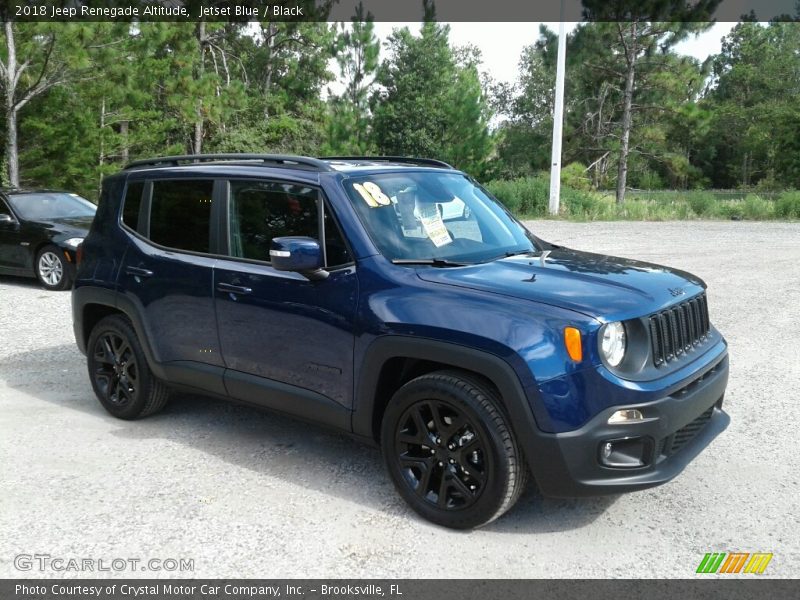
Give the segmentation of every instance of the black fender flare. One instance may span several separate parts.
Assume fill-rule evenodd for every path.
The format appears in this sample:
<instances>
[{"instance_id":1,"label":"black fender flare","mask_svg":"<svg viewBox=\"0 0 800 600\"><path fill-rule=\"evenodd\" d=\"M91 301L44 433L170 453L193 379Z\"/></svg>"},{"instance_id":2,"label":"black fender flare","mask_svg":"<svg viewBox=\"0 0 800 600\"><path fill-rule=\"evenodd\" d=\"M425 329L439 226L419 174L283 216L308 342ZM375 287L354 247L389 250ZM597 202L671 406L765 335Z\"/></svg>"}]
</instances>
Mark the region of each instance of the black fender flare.
<instances>
[{"instance_id":1,"label":"black fender flare","mask_svg":"<svg viewBox=\"0 0 800 600\"><path fill-rule=\"evenodd\" d=\"M373 427L376 408L384 399L376 398L381 370L388 360L399 357L430 361L450 366L455 369L467 370L488 379L499 391L502 404L501 409L506 411L513 432L536 479L564 476L565 465L552 437L542 432L537 425L522 383L518 374L508 362L499 356L482 350L432 339L398 335L389 335L376 338L364 351L364 358L356 384L352 422L353 433L362 438L376 439ZM536 384L531 373L531 384Z\"/></svg>"}]
</instances>

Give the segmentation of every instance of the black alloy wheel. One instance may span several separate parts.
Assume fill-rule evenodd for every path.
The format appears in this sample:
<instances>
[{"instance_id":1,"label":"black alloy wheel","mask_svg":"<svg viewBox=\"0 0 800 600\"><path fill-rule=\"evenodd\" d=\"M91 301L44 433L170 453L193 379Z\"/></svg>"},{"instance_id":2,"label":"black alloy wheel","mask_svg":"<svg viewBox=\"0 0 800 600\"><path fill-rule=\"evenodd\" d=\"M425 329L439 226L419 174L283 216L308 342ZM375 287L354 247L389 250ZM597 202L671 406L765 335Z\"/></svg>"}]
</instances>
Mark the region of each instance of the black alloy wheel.
<instances>
[{"instance_id":1,"label":"black alloy wheel","mask_svg":"<svg viewBox=\"0 0 800 600\"><path fill-rule=\"evenodd\" d=\"M464 508L473 505L485 488L488 453L478 430L461 409L451 403L439 400L417 402L407 409L401 418L395 434L397 459L403 469L403 474L408 484L423 501L442 509Z\"/></svg>"},{"instance_id":2,"label":"black alloy wheel","mask_svg":"<svg viewBox=\"0 0 800 600\"><path fill-rule=\"evenodd\" d=\"M467 529L482 526L499 517L514 504L526 486L528 473L525 461L509 426L496 393L488 383L469 373L457 371L437 371L413 379L397 390L386 408L381 429L381 444L385 463L397 490L413 509L428 520L450 528Z\"/></svg>"},{"instance_id":3,"label":"black alloy wheel","mask_svg":"<svg viewBox=\"0 0 800 600\"><path fill-rule=\"evenodd\" d=\"M123 315L112 315L102 319L92 330L87 346L87 365L93 388L100 402L107 411L114 416L123 419L135 419L157 412L166 404L169 396L169 388L152 373L144 355L141 345L130 322Z\"/></svg>"},{"instance_id":4,"label":"black alloy wheel","mask_svg":"<svg viewBox=\"0 0 800 600\"><path fill-rule=\"evenodd\" d=\"M133 401L137 392L138 382L138 369L136 359L132 349L127 341L115 332L110 331L103 334L96 339L93 351L93 358L96 366L94 372L95 386L110 404L120 407L124 407Z\"/></svg>"}]
</instances>

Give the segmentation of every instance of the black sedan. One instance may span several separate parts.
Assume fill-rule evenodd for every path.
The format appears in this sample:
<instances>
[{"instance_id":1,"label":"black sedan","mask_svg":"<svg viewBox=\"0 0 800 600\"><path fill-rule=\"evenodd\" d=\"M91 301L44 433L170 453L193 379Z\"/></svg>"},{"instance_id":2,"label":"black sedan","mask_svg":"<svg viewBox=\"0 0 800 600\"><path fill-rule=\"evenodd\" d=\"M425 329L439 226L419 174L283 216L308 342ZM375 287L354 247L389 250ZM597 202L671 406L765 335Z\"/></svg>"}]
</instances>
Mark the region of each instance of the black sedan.
<instances>
[{"instance_id":1,"label":"black sedan","mask_svg":"<svg viewBox=\"0 0 800 600\"><path fill-rule=\"evenodd\" d=\"M75 272L76 250L87 234L96 211L96 206L87 200L75 194L60 191L42 190L31 191L14 189L0 191L0 273L36 277L46 289L62 290L70 288Z\"/></svg>"}]
</instances>

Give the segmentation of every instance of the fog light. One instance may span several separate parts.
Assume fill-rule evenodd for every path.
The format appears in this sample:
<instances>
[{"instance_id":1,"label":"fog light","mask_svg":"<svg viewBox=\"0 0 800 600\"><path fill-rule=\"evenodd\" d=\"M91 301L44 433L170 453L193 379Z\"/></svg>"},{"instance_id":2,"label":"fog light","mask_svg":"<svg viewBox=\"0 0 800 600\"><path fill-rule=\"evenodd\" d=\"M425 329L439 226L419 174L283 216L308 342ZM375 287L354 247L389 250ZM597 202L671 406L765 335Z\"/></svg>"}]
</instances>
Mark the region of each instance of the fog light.
<instances>
[{"instance_id":1,"label":"fog light","mask_svg":"<svg viewBox=\"0 0 800 600\"><path fill-rule=\"evenodd\" d=\"M645 466L652 460L653 448L654 447L652 439L648 437L633 437L614 440L604 441L600 443L600 463L606 467L619 468L640 468Z\"/></svg>"},{"instance_id":2,"label":"fog light","mask_svg":"<svg viewBox=\"0 0 800 600\"><path fill-rule=\"evenodd\" d=\"M613 450L613 444L610 442L606 442L602 447L602 456L605 462L606 461L607 461L611 455Z\"/></svg>"},{"instance_id":3,"label":"fog light","mask_svg":"<svg viewBox=\"0 0 800 600\"><path fill-rule=\"evenodd\" d=\"M644 418L641 412L636 409L626 409L617 411L611 415L607 422L610 424L618 424L644 420Z\"/></svg>"}]
</instances>

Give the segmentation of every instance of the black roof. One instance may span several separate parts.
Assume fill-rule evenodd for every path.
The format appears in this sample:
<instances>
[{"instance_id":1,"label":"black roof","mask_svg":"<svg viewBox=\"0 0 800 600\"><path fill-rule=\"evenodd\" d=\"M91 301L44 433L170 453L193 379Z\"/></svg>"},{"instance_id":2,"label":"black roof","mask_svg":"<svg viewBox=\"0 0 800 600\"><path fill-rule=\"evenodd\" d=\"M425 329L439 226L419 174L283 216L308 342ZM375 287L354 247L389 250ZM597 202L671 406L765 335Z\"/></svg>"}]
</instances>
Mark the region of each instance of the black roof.
<instances>
[{"instance_id":1,"label":"black roof","mask_svg":"<svg viewBox=\"0 0 800 600\"><path fill-rule=\"evenodd\" d=\"M340 156L316 158L303 156L267 154L201 154L193 155L166 156L134 161L125 166L125 171L151 167L166 167L189 166L204 163L224 163L241 166L260 166L276 168L286 168L317 172L332 172L345 170L349 168L380 167L390 166L405 167L413 166L420 167L454 169L449 164L434 159L393 156Z\"/></svg>"}]
</instances>

